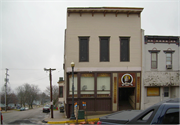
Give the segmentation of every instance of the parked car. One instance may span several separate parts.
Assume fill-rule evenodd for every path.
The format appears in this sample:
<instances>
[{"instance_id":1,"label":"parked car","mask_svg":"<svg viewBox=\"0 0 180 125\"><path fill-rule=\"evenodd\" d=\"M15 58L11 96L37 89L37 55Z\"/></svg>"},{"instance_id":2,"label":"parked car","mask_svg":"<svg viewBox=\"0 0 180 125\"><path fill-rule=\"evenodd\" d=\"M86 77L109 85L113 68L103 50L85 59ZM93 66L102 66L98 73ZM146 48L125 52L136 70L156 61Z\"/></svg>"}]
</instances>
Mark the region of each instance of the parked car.
<instances>
[{"instance_id":1,"label":"parked car","mask_svg":"<svg viewBox=\"0 0 180 125\"><path fill-rule=\"evenodd\" d=\"M25 106L25 110L28 110L30 108L26 107Z\"/></svg>"},{"instance_id":2,"label":"parked car","mask_svg":"<svg viewBox=\"0 0 180 125\"><path fill-rule=\"evenodd\" d=\"M46 112L50 112L50 107L51 106L47 105L43 107L43 113Z\"/></svg>"},{"instance_id":3,"label":"parked car","mask_svg":"<svg viewBox=\"0 0 180 125\"><path fill-rule=\"evenodd\" d=\"M60 113L63 113L64 111L64 104L61 104L60 108L59 106Z\"/></svg>"},{"instance_id":4,"label":"parked car","mask_svg":"<svg viewBox=\"0 0 180 125\"><path fill-rule=\"evenodd\" d=\"M128 111L126 110L114 113L101 117L100 116L100 121L96 124L180 124L179 118L179 114L180 98L175 98L177 99L169 99L156 104L143 111L144 110L132 110Z\"/></svg>"},{"instance_id":5,"label":"parked car","mask_svg":"<svg viewBox=\"0 0 180 125\"><path fill-rule=\"evenodd\" d=\"M20 111L25 111L25 109L26 108L22 107L21 106Z\"/></svg>"}]
</instances>

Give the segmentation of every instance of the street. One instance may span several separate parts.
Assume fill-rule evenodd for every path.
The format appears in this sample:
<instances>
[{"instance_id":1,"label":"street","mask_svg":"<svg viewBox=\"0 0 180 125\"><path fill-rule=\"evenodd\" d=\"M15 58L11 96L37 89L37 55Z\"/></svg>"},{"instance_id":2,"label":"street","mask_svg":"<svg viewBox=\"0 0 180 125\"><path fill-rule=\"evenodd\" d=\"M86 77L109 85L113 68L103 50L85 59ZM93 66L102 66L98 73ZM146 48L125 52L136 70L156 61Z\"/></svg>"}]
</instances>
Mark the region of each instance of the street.
<instances>
[{"instance_id":1,"label":"street","mask_svg":"<svg viewBox=\"0 0 180 125\"><path fill-rule=\"evenodd\" d=\"M42 123L42 120L47 117L48 117L49 113L43 113L42 111L42 107L38 108L36 108L24 111L14 111L14 110L7 113L3 113L3 123L6 124L38 124Z\"/></svg>"}]
</instances>

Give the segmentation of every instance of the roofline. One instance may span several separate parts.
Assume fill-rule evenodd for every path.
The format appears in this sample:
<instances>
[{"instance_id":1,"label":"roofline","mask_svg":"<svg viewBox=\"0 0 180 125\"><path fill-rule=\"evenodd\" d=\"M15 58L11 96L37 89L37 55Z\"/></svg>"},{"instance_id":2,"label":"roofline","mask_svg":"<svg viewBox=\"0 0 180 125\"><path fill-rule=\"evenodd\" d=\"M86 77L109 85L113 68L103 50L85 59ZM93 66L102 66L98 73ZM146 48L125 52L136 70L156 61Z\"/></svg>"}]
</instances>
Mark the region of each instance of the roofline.
<instances>
[{"instance_id":1,"label":"roofline","mask_svg":"<svg viewBox=\"0 0 180 125\"><path fill-rule=\"evenodd\" d=\"M69 7L66 9L137 9L140 10L138 9L142 10L145 8L135 7Z\"/></svg>"},{"instance_id":2,"label":"roofline","mask_svg":"<svg viewBox=\"0 0 180 125\"><path fill-rule=\"evenodd\" d=\"M171 36L159 35L144 35L145 37L150 38L164 38L162 37L167 38L180 38L180 36Z\"/></svg>"},{"instance_id":3,"label":"roofline","mask_svg":"<svg viewBox=\"0 0 180 125\"><path fill-rule=\"evenodd\" d=\"M128 7L69 7L67 8L67 12L68 14L73 13L81 13L79 14L84 13L92 13L92 15L95 13L105 13L103 14L108 13L115 13L117 17L118 12L119 13L125 13L129 15L130 14L137 14L141 15L140 14L144 8Z\"/></svg>"}]
</instances>

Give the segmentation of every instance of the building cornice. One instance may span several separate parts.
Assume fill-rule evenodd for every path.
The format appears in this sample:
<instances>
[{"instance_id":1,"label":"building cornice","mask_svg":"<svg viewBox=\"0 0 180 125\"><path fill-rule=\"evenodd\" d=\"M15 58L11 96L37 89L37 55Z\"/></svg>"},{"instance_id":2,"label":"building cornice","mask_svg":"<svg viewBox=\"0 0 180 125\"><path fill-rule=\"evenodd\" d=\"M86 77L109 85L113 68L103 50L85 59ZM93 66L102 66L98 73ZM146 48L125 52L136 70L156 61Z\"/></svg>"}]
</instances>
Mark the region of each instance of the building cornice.
<instances>
[{"instance_id":1,"label":"building cornice","mask_svg":"<svg viewBox=\"0 0 180 125\"><path fill-rule=\"evenodd\" d=\"M93 17L95 13L103 13L104 15L105 17L107 13L114 13L117 18L118 13L119 14L123 14L121 13L127 14L128 17L131 14L138 14L139 18L140 16L140 15L143 10L143 8L138 8L122 7L69 7L68 9L67 7L67 12L69 17L71 13L79 13L81 17L83 13L91 13Z\"/></svg>"}]
</instances>

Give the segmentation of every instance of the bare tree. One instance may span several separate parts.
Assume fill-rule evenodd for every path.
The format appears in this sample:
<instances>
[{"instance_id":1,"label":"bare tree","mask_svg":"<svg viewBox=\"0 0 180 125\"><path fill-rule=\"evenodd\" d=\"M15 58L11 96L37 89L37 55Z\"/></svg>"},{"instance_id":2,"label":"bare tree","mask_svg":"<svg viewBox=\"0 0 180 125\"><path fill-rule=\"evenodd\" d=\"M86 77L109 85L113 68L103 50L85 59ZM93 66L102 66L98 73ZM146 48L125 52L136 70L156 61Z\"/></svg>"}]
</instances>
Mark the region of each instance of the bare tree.
<instances>
[{"instance_id":1,"label":"bare tree","mask_svg":"<svg viewBox=\"0 0 180 125\"><path fill-rule=\"evenodd\" d=\"M38 98L39 89L38 86L31 84L33 85L31 85L27 83L26 83L22 86L20 86L17 88L19 100L22 106L22 103L24 107L26 102L27 103L29 107L29 108L33 108L32 104L33 106L33 101L37 100Z\"/></svg>"},{"instance_id":2,"label":"bare tree","mask_svg":"<svg viewBox=\"0 0 180 125\"><path fill-rule=\"evenodd\" d=\"M7 87L6 98L6 106L9 106L7 105L11 103L16 104L18 100L17 101L17 97L16 94L12 91L10 87ZM1 103L4 104L5 104L5 89L6 88L2 87L1 98Z\"/></svg>"},{"instance_id":3,"label":"bare tree","mask_svg":"<svg viewBox=\"0 0 180 125\"><path fill-rule=\"evenodd\" d=\"M58 101L59 90L59 86L55 85L53 85L52 88L52 93L53 101L53 105L57 105ZM46 87L46 91L48 94L49 96L50 94L50 87Z\"/></svg>"},{"instance_id":4,"label":"bare tree","mask_svg":"<svg viewBox=\"0 0 180 125\"><path fill-rule=\"evenodd\" d=\"M41 105L43 105L45 103L50 101L50 97L44 92L43 92L39 94L40 102L41 100Z\"/></svg>"},{"instance_id":5,"label":"bare tree","mask_svg":"<svg viewBox=\"0 0 180 125\"><path fill-rule=\"evenodd\" d=\"M17 95L20 105L21 103L21 107L24 106L25 108L25 102L26 104L25 98L24 94L25 96L25 90L23 86L19 86L17 89Z\"/></svg>"}]
</instances>

